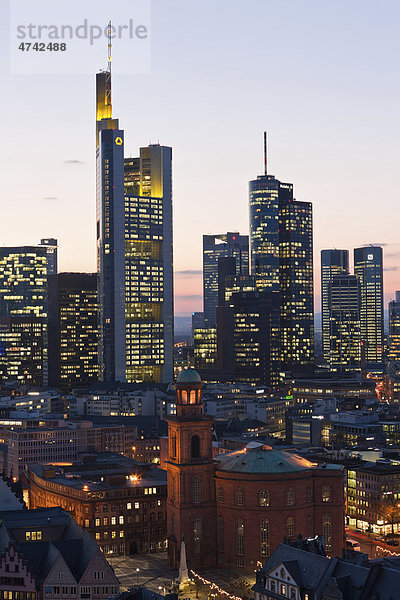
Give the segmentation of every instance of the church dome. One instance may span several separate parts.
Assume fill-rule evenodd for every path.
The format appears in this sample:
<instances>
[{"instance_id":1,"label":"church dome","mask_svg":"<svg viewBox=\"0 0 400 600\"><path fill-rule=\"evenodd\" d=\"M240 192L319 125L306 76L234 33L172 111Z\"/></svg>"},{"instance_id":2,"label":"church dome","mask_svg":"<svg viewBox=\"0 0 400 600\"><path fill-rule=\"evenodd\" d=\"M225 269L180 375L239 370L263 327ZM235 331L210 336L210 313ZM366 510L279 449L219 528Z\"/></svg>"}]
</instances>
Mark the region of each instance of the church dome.
<instances>
[{"instance_id":1,"label":"church dome","mask_svg":"<svg viewBox=\"0 0 400 600\"><path fill-rule=\"evenodd\" d=\"M197 371L192 368L185 367L179 374L177 379L177 383L182 384L201 383L201 378Z\"/></svg>"}]
</instances>

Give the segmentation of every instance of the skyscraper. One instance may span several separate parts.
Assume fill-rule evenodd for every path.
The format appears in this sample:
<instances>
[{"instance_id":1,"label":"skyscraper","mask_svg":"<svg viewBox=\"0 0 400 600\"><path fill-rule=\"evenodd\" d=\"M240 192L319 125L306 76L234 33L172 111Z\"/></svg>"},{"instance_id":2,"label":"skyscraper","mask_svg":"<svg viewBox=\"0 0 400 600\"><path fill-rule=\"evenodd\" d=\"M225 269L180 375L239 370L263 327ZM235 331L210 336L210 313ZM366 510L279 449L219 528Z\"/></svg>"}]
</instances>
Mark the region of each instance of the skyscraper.
<instances>
[{"instance_id":1,"label":"skyscraper","mask_svg":"<svg viewBox=\"0 0 400 600\"><path fill-rule=\"evenodd\" d=\"M349 254L348 250L327 249L321 251L321 308L322 330L322 337L323 357L326 362L329 362L330 352L330 316L328 290L329 283L334 275L345 275L349 273Z\"/></svg>"},{"instance_id":2,"label":"skyscraper","mask_svg":"<svg viewBox=\"0 0 400 600\"><path fill-rule=\"evenodd\" d=\"M329 357L329 366L331 371L354 371L360 369L361 361L360 322L360 283L356 275L333 275L328 282L328 304L330 332L329 337L330 346Z\"/></svg>"},{"instance_id":3,"label":"skyscraper","mask_svg":"<svg viewBox=\"0 0 400 600\"><path fill-rule=\"evenodd\" d=\"M107 381L138 382L142 381L169 382L173 380L173 293L172 256L172 151L169 147L154 145L141 149L139 158L124 160L124 132L119 128L118 121L112 118L111 92L111 64L109 59L108 70L97 75L97 239L99 311L99 361L102 379Z\"/></svg>"},{"instance_id":4,"label":"skyscraper","mask_svg":"<svg viewBox=\"0 0 400 600\"><path fill-rule=\"evenodd\" d=\"M97 291L97 274L81 273L61 273L49 276L49 384L69 389L98 379L99 374L98 359L98 314Z\"/></svg>"},{"instance_id":5,"label":"skyscraper","mask_svg":"<svg viewBox=\"0 0 400 600\"><path fill-rule=\"evenodd\" d=\"M0 351L4 367L3 377L17 378L21 383L30 383L34 385L47 385L48 377L48 306L47 251L43 246L24 246L20 247L6 247L0 248L0 317L2 321L0 336Z\"/></svg>"},{"instance_id":6,"label":"skyscraper","mask_svg":"<svg viewBox=\"0 0 400 600\"><path fill-rule=\"evenodd\" d=\"M397 362L400 363L400 291L396 291L395 300L389 301L389 348L388 357L389 361Z\"/></svg>"},{"instance_id":7,"label":"skyscraper","mask_svg":"<svg viewBox=\"0 0 400 600\"><path fill-rule=\"evenodd\" d=\"M264 136L264 174L249 182L250 226L250 239L252 272L259 290L276 291L280 293L281 369L289 374L304 373L313 369L314 357L313 265L313 245L312 204L293 200L293 184L283 183L267 173L266 136Z\"/></svg>"},{"instance_id":8,"label":"skyscraper","mask_svg":"<svg viewBox=\"0 0 400 600\"><path fill-rule=\"evenodd\" d=\"M214 327L216 323L216 309L218 305L218 287L219 259L230 257L236 258L236 275L249 275L249 237L235 232L229 232L225 234L209 235L203 235L203 287L205 323L207 327Z\"/></svg>"},{"instance_id":9,"label":"skyscraper","mask_svg":"<svg viewBox=\"0 0 400 600\"><path fill-rule=\"evenodd\" d=\"M291 200L281 202L280 219L280 251L279 255L280 265L281 347L282 370L294 375L312 372L314 363L314 311L313 288L313 244L312 203Z\"/></svg>"},{"instance_id":10,"label":"skyscraper","mask_svg":"<svg viewBox=\"0 0 400 600\"><path fill-rule=\"evenodd\" d=\"M280 361L281 357L280 346L280 319L279 292L253 291L251 292L240 292L232 295L230 302L233 314L233 356L235 381L260 384L274 387L279 385Z\"/></svg>"},{"instance_id":11,"label":"skyscraper","mask_svg":"<svg viewBox=\"0 0 400 600\"><path fill-rule=\"evenodd\" d=\"M383 367L384 352L383 339L384 332L383 305L383 252L381 247L377 246L369 246L354 249L354 273L358 278L360 282L361 305L360 314L360 319L361 341L364 347L364 351L366 368L372 371L382 371Z\"/></svg>"}]
</instances>

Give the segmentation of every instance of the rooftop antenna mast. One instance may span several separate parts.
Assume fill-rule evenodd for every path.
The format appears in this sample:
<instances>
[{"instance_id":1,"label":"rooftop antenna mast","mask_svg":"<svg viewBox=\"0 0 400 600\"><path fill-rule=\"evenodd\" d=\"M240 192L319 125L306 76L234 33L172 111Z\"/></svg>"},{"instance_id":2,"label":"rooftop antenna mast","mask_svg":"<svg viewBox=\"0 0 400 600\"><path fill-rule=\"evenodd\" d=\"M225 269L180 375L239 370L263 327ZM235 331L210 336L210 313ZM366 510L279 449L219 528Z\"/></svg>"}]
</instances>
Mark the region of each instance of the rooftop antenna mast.
<instances>
[{"instance_id":1,"label":"rooftop antenna mast","mask_svg":"<svg viewBox=\"0 0 400 600\"><path fill-rule=\"evenodd\" d=\"M105 93L105 103L108 107L112 105L111 94L111 61L112 55L111 57L112 43L112 25L110 20L107 27L108 33L108 63L106 72Z\"/></svg>"},{"instance_id":2,"label":"rooftop antenna mast","mask_svg":"<svg viewBox=\"0 0 400 600\"><path fill-rule=\"evenodd\" d=\"M264 131L264 175L266 175L268 174L267 169L267 133L268 132Z\"/></svg>"},{"instance_id":3,"label":"rooftop antenna mast","mask_svg":"<svg viewBox=\"0 0 400 600\"><path fill-rule=\"evenodd\" d=\"M107 69L109 73L111 73L111 69L112 51L112 26L111 19L108 24L108 65Z\"/></svg>"}]
</instances>

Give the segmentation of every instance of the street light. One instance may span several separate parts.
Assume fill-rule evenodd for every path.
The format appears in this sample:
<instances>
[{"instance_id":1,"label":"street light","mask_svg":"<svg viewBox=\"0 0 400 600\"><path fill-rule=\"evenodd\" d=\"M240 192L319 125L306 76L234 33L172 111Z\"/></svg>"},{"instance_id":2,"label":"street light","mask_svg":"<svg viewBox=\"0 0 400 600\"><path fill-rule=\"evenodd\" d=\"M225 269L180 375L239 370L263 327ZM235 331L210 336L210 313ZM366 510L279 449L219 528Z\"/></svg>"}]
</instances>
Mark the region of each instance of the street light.
<instances>
[{"instance_id":1,"label":"street light","mask_svg":"<svg viewBox=\"0 0 400 600\"><path fill-rule=\"evenodd\" d=\"M136 568L137 585L138 588L139 586L139 573L140 569L138 568Z\"/></svg>"}]
</instances>

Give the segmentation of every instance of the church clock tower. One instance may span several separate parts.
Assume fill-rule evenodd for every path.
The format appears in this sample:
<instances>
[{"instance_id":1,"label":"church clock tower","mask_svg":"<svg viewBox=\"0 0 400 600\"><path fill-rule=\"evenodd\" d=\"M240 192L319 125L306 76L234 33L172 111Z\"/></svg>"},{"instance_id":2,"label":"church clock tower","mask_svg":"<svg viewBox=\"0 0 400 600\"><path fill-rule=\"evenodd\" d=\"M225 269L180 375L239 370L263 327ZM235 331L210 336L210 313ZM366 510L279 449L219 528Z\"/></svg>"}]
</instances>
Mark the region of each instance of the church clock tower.
<instances>
[{"instance_id":1,"label":"church clock tower","mask_svg":"<svg viewBox=\"0 0 400 600\"><path fill-rule=\"evenodd\" d=\"M216 509L214 475L215 465L212 459L212 432L213 418L202 413L202 384L200 376L194 369L186 368L178 376L176 387L176 416L168 417L168 458L167 465L168 487L167 512L168 546L169 564L175 568L179 566L179 555L182 537L185 541L188 569L195 569L216 566Z\"/></svg>"}]
</instances>

